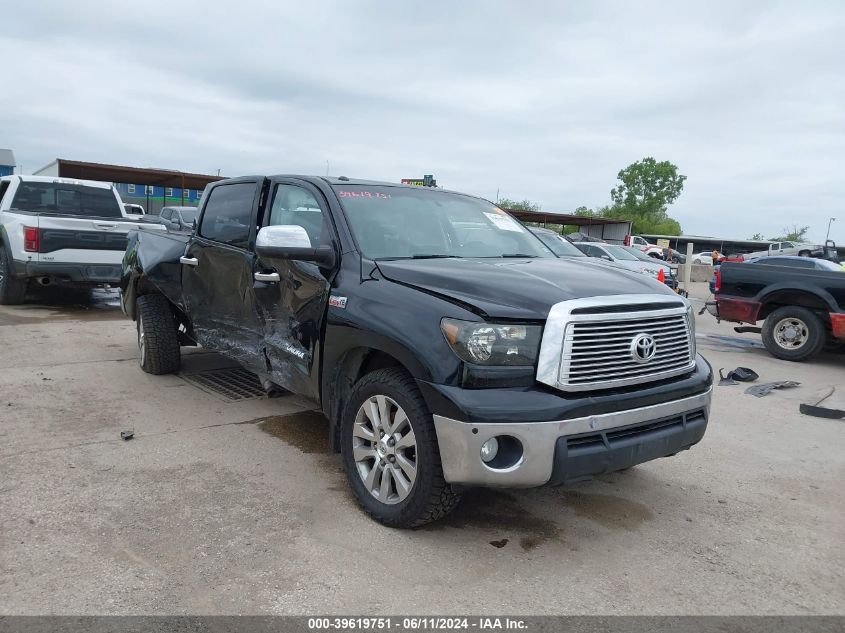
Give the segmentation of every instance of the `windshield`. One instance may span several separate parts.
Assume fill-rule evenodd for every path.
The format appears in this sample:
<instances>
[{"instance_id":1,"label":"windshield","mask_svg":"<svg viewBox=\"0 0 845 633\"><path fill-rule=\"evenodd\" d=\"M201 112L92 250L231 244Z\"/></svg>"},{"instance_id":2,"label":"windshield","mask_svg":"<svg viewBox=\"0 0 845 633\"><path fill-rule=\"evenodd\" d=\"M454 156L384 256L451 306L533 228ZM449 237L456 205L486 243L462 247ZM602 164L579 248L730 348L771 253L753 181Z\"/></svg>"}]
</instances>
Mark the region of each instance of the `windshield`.
<instances>
[{"instance_id":1,"label":"windshield","mask_svg":"<svg viewBox=\"0 0 845 633\"><path fill-rule=\"evenodd\" d=\"M11 206L20 210L47 213L101 217L122 217L121 209L116 197L111 189L81 185L59 183L23 182L18 188Z\"/></svg>"},{"instance_id":2,"label":"windshield","mask_svg":"<svg viewBox=\"0 0 845 633\"><path fill-rule=\"evenodd\" d=\"M448 257L554 257L550 250L524 227L509 215L489 202L463 195L428 189L369 185L335 185L334 188L345 210L350 226L363 255L371 259L390 259Z\"/></svg>"},{"instance_id":3,"label":"windshield","mask_svg":"<svg viewBox=\"0 0 845 633\"><path fill-rule=\"evenodd\" d=\"M182 218L185 223L190 224L196 220L197 214L197 209L182 209L181 214Z\"/></svg>"},{"instance_id":4,"label":"windshield","mask_svg":"<svg viewBox=\"0 0 845 633\"><path fill-rule=\"evenodd\" d=\"M638 258L621 246L609 244L602 244L602 246L613 258L625 261L637 261Z\"/></svg>"},{"instance_id":5,"label":"windshield","mask_svg":"<svg viewBox=\"0 0 845 633\"><path fill-rule=\"evenodd\" d=\"M556 255L560 257L585 257L585 255L573 245L559 235L542 231L532 231L536 237Z\"/></svg>"}]
</instances>

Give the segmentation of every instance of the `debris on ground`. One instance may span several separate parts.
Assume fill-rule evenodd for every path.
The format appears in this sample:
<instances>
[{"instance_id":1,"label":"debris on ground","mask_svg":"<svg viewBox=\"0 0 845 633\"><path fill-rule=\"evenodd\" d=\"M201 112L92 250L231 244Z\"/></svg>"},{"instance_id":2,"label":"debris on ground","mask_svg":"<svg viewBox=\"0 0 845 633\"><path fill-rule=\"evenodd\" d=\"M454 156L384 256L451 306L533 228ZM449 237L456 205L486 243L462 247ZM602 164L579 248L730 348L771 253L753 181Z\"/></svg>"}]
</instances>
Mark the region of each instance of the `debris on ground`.
<instances>
[{"instance_id":1,"label":"debris on ground","mask_svg":"<svg viewBox=\"0 0 845 633\"><path fill-rule=\"evenodd\" d=\"M745 390L745 393L759 397L763 397L767 395L772 391L776 389L791 388L800 386L800 382L785 380L787 381L779 381L761 384L752 386Z\"/></svg>"},{"instance_id":2,"label":"debris on ground","mask_svg":"<svg viewBox=\"0 0 845 633\"><path fill-rule=\"evenodd\" d=\"M835 387L830 387L828 393L814 403L801 403L799 406L800 413L811 416L832 419L845 419L845 410L823 407L819 406L822 402L832 396L835 391Z\"/></svg>"},{"instance_id":3,"label":"debris on ground","mask_svg":"<svg viewBox=\"0 0 845 633\"><path fill-rule=\"evenodd\" d=\"M121 439L125 440L126 441L131 440L134 436L134 430L127 430L125 431L121 431L120 435Z\"/></svg>"},{"instance_id":4,"label":"debris on ground","mask_svg":"<svg viewBox=\"0 0 845 633\"><path fill-rule=\"evenodd\" d=\"M719 373L720 379L717 386L729 386L738 384L737 382L724 374L724 368L720 368Z\"/></svg>"},{"instance_id":5,"label":"debris on ground","mask_svg":"<svg viewBox=\"0 0 845 633\"><path fill-rule=\"evenodd\" d=\"M728 373L727 377L733 380L741 382L752 382L758 379L759 375L752 369L745 367L737 367L737 368Z\"/></svg>"},{"instance_id":6,"label":"debris on ground","mask_svg":"<svg viewBox=\"0 0 845 633\"><path fill-rule=\"evenodd\" d=\"M725 374L723 373L725 368L720 368L719 371L720 380L718 385L722 386L731 385L735 385L739 382L752 382L758 379L759 375L752 369L745 367L739 367Z\"/></svg>"}]
</instances>

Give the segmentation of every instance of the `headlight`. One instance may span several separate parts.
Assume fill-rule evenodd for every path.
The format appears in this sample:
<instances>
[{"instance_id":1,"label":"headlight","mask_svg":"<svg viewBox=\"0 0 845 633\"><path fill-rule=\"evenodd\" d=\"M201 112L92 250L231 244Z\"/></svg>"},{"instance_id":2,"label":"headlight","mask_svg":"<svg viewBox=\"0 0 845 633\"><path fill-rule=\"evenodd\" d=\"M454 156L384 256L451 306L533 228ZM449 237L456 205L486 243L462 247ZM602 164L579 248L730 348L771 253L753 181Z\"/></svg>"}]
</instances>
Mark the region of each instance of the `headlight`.
<instances>
[{"instance_id":1,"label":"headlight","mask_svg":"<svg viewBox=\"0 0 845 633\"><path fill-rule=\"evenodd\" d=\"M697 353L696 344L696 325L694 308L691 302L687 307L686 317L688 322L689 329L692 358L695 358Z\"/></svg>"},{"instance_id":2,"label":"headlight","mask_svg":"<svg viewBox=\"0 0 845 633\"><path fill-rule=\"evenodd\" d=\"M441 329L447 341L459 358L469 363L487 365L514 365L527 366L534 365L537 358L542 327L537 325L500 324L462 321L454 319L444 318L441 322Z\"/></svg>"}]
</instances>

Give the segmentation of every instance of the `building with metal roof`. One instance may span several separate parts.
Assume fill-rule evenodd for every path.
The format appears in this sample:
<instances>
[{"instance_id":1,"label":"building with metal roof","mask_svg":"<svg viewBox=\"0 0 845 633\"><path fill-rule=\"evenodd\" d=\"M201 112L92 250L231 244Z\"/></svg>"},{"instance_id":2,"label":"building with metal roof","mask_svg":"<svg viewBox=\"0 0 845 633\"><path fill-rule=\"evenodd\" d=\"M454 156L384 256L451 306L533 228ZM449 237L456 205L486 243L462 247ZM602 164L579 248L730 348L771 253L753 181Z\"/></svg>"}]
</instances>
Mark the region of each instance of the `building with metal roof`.
<instances>
[{"instance_id":1,"label":"building with metal roof","mask_svg":"<svg viewBox=\"0 0 845 633\"><path fill-rule=\"evenodd\" d=\"M198 206L203 191L208 184L222 179L222 176L216 176L163 169L143 168L61 159L57 159L32 173L33 175L50 176L100 181L114 183L124 203L141 204L147 213L157 213L165 206Z\"/></svg>"}]
</instances>

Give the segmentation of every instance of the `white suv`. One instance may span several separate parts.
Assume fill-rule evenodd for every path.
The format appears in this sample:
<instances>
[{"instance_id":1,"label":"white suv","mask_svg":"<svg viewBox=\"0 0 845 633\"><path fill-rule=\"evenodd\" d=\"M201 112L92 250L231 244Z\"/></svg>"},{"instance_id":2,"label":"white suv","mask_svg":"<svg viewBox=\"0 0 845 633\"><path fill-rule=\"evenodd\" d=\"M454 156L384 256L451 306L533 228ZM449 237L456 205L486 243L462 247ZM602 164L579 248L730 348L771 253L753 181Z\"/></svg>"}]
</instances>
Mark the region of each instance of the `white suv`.
<instances>
[{"instance_id":1,"label":"white suv","mask_svg":"<svg viewBox=\"0 0 845 633\"><path fill-rule=\"evenodd\" d=\"M129 231L139 227L140 223L128 217L121 200L113 186L108 183L61 178L14 175L0 178L0 304L22 303L29 282L33 280L42 285L61 283L80 285L116 284L120 280L122 260Z\"/></svg>"}]
</instances>

